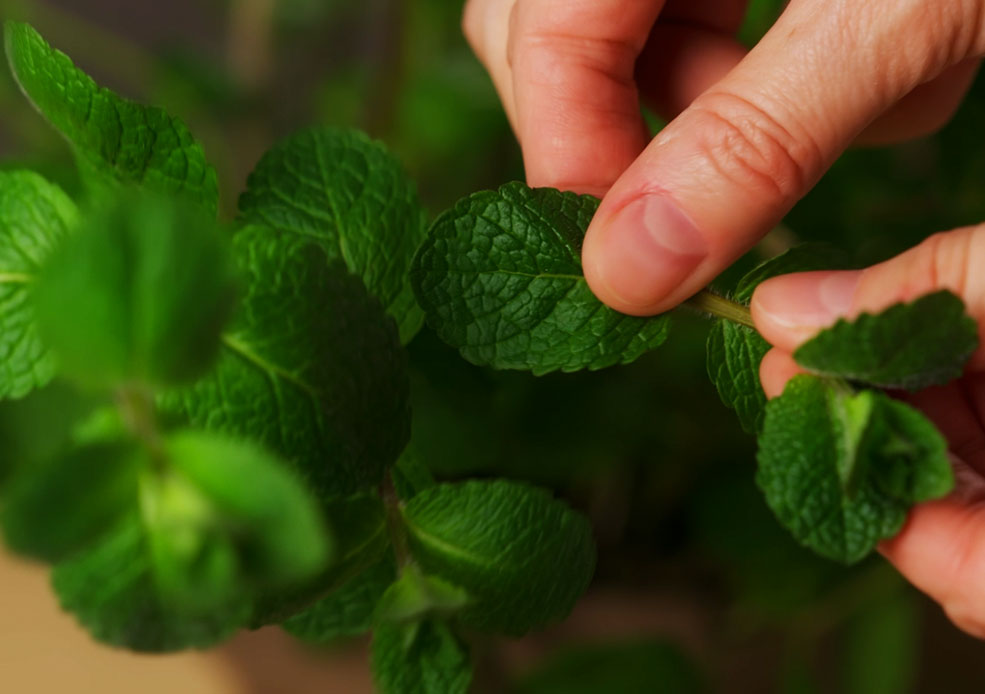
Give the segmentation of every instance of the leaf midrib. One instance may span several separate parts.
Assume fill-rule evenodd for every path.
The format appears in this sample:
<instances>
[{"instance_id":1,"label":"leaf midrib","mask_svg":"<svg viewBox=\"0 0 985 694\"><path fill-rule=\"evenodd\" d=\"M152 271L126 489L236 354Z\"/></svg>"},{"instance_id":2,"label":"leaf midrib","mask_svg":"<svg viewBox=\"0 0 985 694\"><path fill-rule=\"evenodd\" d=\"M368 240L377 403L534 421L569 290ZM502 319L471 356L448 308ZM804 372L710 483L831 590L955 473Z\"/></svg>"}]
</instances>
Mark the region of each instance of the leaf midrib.
<instances>
[{"instance_id":1,"label":"leaf midrib","mask_svg":"<svg viewBox=\"0 0 985 694\"><path fill-rule=\"evenodd\" d=\"M0 272L0 284L29 284L35 280L35 276L29 273L9 272Z\"/></svg>"}]
</instances>

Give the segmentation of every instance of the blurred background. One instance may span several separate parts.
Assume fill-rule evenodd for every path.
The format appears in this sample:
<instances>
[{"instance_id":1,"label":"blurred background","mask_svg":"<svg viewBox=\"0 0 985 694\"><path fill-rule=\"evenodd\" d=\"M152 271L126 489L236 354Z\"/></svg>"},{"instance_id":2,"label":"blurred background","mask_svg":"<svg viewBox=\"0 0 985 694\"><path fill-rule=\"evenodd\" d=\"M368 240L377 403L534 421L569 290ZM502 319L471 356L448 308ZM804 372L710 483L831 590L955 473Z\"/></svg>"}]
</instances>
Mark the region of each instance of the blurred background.
<instances>
[{"instance_id":1,"label":"blurred background","mask_svg":"<svg viewBox=\"0 0 985 694\"><path fill-rule=\"evenodd\" d=\"M416 445L437 475L445 477L504 475L549 485L592 516L601 552L593 588L568 622L520 641L476 640L477 692L565 693L598 692L746 692L877 694L984 691L981 645L953 628L934 605L911 589L877 556L849 570L816 558L793 543L772 518L753 482L754 444L720 402L704 371L704 321L683 314L668 346L630 366L592 374L533 376L472 368L425 329L411 345ZM26 19L99 81L131 97L163 106L188 122L219 171L225 216L231 215L250 169L275 139L314 122L356 126L385 141L414 176L433 214L465 194L522 177L521 157L490 83L466 46L459 28L461 0L47 0L0 0L0 17ZM0 690L16 692L193 692L243 694L371 691L363 640L318 650L295 643L275 628L242 635L215 652L151 658L128 655L96 645L57 609L41 568L0 557ZM985 79L980 79L956 119L940 135L895 148L849 152L759 252L768 254L800 240L824 240L856 253L860 262L878 261L939 230L985 221ZM69 150L27 105L3 68L0 72L0 168L34 167L72 192L79 190ZM782 0L754 0L742 38L754 42L777 14Z\"/></svg>"}]
</instances>

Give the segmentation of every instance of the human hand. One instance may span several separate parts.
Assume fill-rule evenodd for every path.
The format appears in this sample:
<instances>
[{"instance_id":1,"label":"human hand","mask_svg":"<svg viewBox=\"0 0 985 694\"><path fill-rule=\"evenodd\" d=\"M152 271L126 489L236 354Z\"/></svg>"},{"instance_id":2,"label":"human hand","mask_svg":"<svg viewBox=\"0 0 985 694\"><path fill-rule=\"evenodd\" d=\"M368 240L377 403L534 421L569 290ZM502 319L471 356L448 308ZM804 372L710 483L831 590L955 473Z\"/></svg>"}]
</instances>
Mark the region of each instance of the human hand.
<instances>
[{"instance_id":1,"label":"human hand","mask_svg":"<svg viewBox=\"0 0 985 694\"><path fill-rule=\"evenodd\" d=\"M583 253L585 277L601 300L626 313L645 315L667 310L697 292L771 228L853 141L884 143L924 134L945 123L960 102L985 51L985 0L794 0L766 36L749 54L732 38L742 21L748 0L469 0L464 17L465 34L492 76L523 150L528 183L606 196L586 236ZM639 107L641 100L666 118L679 116L649 144Z\"/></svg>"},{"instance_id":2,"label":"human hand","mask_svg":"<svg viewBox=\"0 0 985 694\"><path fill-rule=\"evenodd\" d=\"M957 487L950 497L913 507L902 531L879 549L913 584L939 602L953 622L972 635L985 639L985 338L985 229L984 225L933 236L915 248L886 262L861 271L797 273L764 281L753 295L751 310L757 329L775 347L764 357L760 371L762 384L769 398L780 394L787 381L800 371L791 355L800 344L841 316L852 317L862 312L875 312L939 289L948 289L964 299L969 314L979 322L980 343L961 380L904 397L908 402L924 412L947 438L956 468Z\"/></svg>"}]
</instances>

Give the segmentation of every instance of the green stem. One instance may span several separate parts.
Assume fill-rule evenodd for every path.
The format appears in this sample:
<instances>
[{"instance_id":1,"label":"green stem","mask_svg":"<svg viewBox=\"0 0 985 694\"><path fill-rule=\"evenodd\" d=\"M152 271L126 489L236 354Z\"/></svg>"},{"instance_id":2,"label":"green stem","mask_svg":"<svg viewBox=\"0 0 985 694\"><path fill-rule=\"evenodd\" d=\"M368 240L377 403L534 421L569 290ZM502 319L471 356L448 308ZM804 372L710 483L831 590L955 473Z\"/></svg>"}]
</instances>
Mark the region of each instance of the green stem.
<instances>
[{"instance_id":1,"label":"green stem","mask_svg":"<svg viewBox=\"0 0 985 694\"><path fill-rule=\"evenodd\" d=\"M704 313L710 314L755 330L754 324L748 307L707 290L703 290L696 295L689 299L684 303L695 309Z\"/></svg>"},{"instance_id":2,"label":"green stem","mask_svg":"<svg viewBox=\"0 0 985 694\"><path fill-rule=\"evenodd\" d=\"M386 521L387 529L398 567L402 569L413 563L413 557L408 546L407 531L403 519L400 507L400 501L389 473L382 488L382 496L386 512Z\"/></svg>"},{"instance_id":3,"label":"green stem","mask_svg":"<svg viewBox=\"0 0 985 694\"><path fill-rule=\"evenodd\" d=\"M120 388L116 394L117 406L126 425L138 441L145 446L150 454L151 461L156 470L165 470L167 463L163 440L158 425L155 410L153 394L149 389L138 386L126 386Z\"/></svg>"}]
</instances>

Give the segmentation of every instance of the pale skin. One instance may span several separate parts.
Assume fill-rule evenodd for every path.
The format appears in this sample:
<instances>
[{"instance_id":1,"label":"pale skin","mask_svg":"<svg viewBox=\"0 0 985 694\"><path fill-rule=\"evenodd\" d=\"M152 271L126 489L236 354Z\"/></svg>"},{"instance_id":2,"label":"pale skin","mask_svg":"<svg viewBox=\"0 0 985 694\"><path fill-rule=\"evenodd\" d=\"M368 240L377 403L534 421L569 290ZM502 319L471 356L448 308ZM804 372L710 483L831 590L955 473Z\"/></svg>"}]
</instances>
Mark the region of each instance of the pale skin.
<instances>
[{"instance_id":1,"label":"pale skin","mask_svg":"<svg viewBox=\"0 0 985 694\"><path fill-rule=\"evenodd\" d=\"M528 183L599 195L604 199L587 233L582 257L587 281L601 300L623 312L644 316L668 310L698 291L766 233L852 143L886 144L925 135L944 125L959 105L985 53L985 0L792 0L781 18L755 48L748 52L733 39L745 12L747 0L468 0L464 16L465 34L490 74L522 148ZM973 355L963 380L907 398L936 422L950 443L960 484L951 497L914 508L899 536L881 546L882 553L916 586L938 601L952 620L966 632L985 639L985 349ZM840 316L852 316L944 287L962 296L972 316L985 326L985 225L936 235L908 253L863 271L806 273L768 280L757 289L750 308L757 327L774 348L762 362L761 379L768 396L776 396L797 370L790 354L799 344ZM650 141L638 109L641 101L673 122Z\"/></svg>"}]
</instances>

